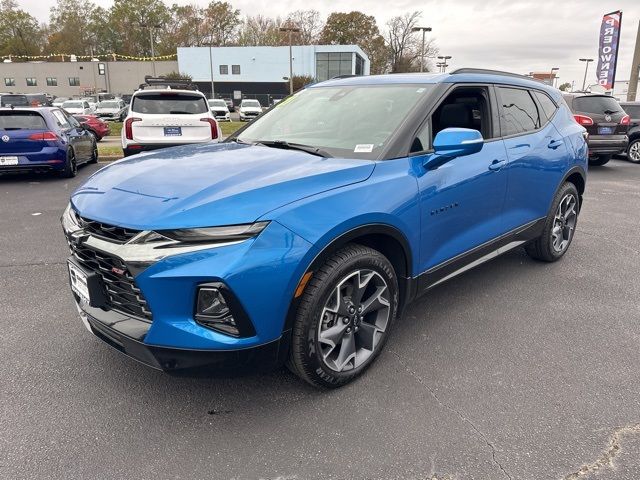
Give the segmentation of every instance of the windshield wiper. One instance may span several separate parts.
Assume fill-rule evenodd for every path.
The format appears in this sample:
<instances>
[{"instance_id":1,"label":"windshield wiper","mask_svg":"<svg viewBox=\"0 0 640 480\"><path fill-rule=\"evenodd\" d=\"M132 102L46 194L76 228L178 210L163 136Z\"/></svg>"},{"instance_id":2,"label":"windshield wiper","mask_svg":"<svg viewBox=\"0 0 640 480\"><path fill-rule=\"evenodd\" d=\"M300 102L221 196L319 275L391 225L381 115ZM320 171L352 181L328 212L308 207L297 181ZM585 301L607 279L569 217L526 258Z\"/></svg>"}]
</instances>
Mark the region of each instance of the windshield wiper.
<instances>
[{"instance_id":1,"label":"windshield wiper","mask_svg":"<svg viewBox=\"0 0 640 480\"><path fill-rule=\"evenodd\" d=\"M618 110L605 110L604 113L607 114L611 115L612 114L621 112Z\"/></svg>"},{"instance_id":2,"label":"windshield wiper","mask_svg":"<svg viewBox=\"0 0 640 480\"><path fill-rule=\"evenodd\" d=\"M328 158L332 158L332 155L318 147L296 143L290 143L286 141L282 140L259 140L255 142L255 145L261 145L273 148L278 148L292 150L297 150L301 151L322 157Z\"/></svg>"}]
</instances>

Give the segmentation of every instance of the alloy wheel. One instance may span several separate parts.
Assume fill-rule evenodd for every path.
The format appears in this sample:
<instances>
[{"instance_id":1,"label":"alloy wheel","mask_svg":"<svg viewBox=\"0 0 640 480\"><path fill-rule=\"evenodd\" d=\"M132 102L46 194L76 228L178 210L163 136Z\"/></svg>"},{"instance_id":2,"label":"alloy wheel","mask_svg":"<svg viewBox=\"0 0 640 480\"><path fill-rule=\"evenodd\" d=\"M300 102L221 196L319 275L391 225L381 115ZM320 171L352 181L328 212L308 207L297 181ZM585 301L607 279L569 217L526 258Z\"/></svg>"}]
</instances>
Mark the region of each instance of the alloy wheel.
<instances>
[{"instance_id":1,"label":"alloy wheel","mask_svg":"<svg viewBox=\"0 0 640 480\"><path fill-rule=\"evenodd\" d=\"M373 354L383 338L389 322L391 312L390 291L385 279L376 271L368 269L361 269L350 273L339 282L330 295L324 306L318 326L318 344L322 360L329 369L339 372L352 370L364 364Z\"/></svg>"},{"instance_id":2,"label":"alloy wheel","mask_svg":"<svg viewBox=\"0 0 640 480\"><path fill-rule=\"evenodd\" d=\"M575 230L577 218L577 198L572 194L566 194L559 204L554 219L553 227L551 231L553 249L559 253L564 252L570 243Z\"/></svg>"},{"instance_id":3,"label":"alloy wheel","mask_svg":"<svg viewBox=\"0 0 640 480\"><path fill-rule=\"evenodd\" d=\"M640 163L640 141L634 141L630 146L628 152L628 157L632 162L636 163Z\"/></svg>"}]
</instances>

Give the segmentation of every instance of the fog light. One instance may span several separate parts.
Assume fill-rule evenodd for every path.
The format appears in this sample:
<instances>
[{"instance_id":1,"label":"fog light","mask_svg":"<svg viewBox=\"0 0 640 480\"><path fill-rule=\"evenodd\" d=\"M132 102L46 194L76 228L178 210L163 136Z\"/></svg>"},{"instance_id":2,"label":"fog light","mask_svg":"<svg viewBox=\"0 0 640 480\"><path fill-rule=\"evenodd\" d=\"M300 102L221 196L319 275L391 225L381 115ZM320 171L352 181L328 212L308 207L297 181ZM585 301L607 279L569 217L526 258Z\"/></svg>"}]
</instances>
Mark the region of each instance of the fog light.
<instances>
[{"instance_id":1,"label":"fog light","mask_svg":"<svg viewBox=\"0 0 640 480\"><path fill-rule=\"evenodd\" d=\"M236 323L224 297L219 289L211 287L203 287L198 290L195 318L198 322L204 326L224 332L233 335L238 335L239 333Z\"/></svg>"}]
</instances>

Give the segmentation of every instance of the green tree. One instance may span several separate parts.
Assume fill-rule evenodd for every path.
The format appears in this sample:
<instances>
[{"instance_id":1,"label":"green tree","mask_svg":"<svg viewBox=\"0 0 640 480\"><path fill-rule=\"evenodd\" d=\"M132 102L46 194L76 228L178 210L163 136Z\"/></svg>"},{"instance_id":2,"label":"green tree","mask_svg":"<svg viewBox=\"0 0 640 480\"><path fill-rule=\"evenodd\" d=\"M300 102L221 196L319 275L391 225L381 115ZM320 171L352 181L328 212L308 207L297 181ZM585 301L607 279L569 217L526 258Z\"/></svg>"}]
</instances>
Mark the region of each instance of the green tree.
<instances>
[{"instance_id":1,"label":"green tree","mask_svg":"<svg viewBox=\"0 0 640 480\"><path fill-rule=\"evenodd\" d=\"M557 88L562 91L569 91L571 88L571 83L567 82L566 82L562 84Z\"/></svg>"},{"instance_id":2,"label":"green tree","mask_svg":"<svg viewBox=\"0 0 640 480\"><path fill-rule=\"evenodd\" d=\"M320 34L320 42L324 44L340 44L345 45L354 44L360 46L370 59L372 73L381 73L386 66L388 54L388 50L377 26L375 18L358 11L353 11L348 13L338 12L332 13L328 18Z\"/></svg>"},{"instance_id":3,"label":"green tree","mask_svg":"<svg viewBox=\"0 0 640 480\"><path fill-rule=\"evenodd\" d=\"M49 52L66 53L81 55L88 55L96 50L97 40L94 35L95 29L91 28L91 21L96 6L88 0L58 0L56 5L50 9L50 17L47 48Z\"/></svg>"},{"instance_id":4,"label":"green tree","mask_svg":"<svg viewBox=\"0 0 640 480\"><path fill-rule=\"evenodd\" d=\"M211 45L221 46L233 44L237 39L237 35L240 23L240 11L227 2L217 1L212 1L204 10L203 26L206 33L206 42Z\"/></svg>"},{"instance_id":5,"label":"green tree","mask_svg":"<svg viewBox=\"0 0 640 480\"><path fill-rule=\"evenodd\" d=\"M125 55L138 56L150 56L152 38L154 43L155 55L174 53L165 42L166 37L163 33L171 18L169 10L162 0L114 0L109 16L109 24L117 36L117 52Z\"/></svg>"},{"instance_id":6,"label":"green tree","mask_svg":"<svg viewBox=\"0 0 640 480\"><path fill-rule=\"evenodd\" d=\"M293 75L292 79L293 81L293 91L295 92L301 89L305 86L309 84L314 82L315 80L312 76L304 75Z\"/></svg>"},{"instance_id":7,"label":"green tree","mask_svg":"<svg viewBox=\"0 0 640 480\"><path fill-rule=\"evenodd\" d=\"M17 8L17 3L13 0L2 0L0 3L0 55L34 55L41 54L41 46L43 42L43 29L35 18L26 12Z\"/></svg>"}]
</instances>

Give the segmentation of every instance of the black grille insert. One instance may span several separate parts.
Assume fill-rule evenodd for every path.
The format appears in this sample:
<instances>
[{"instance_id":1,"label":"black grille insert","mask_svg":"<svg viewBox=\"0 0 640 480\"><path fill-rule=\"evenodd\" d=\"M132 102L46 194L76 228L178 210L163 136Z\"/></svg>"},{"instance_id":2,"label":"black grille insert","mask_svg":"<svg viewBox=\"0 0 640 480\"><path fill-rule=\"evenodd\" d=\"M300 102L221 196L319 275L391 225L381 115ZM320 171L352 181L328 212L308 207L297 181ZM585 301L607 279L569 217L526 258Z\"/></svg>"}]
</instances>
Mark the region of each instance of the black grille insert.
<instances>
[{"instance_id":1,"label":"black grille insert","mask_svg":"<svg viewBox=\"0 0 640 480\"><path fill-rule=\"evenodd\" d=\"M127 267L120 259L82 244L69 243L70 249L75 259L85 268L97 273L101 276L107 300L107 307L138 318L152 321L152 314L146 300Z\"/></svg>"},{"instance_id":2,"label":"black grille insert","mask_svg":"<svg viewBox=\"0 0 640 480\"><path fill-rule=\"evenodd\" d=\"M141 232L139 231L106 224L79 216L78 214L74 212L78 224L88 233L93 236L121 244L125 243Z\"/></svg>"}]
</instances>

